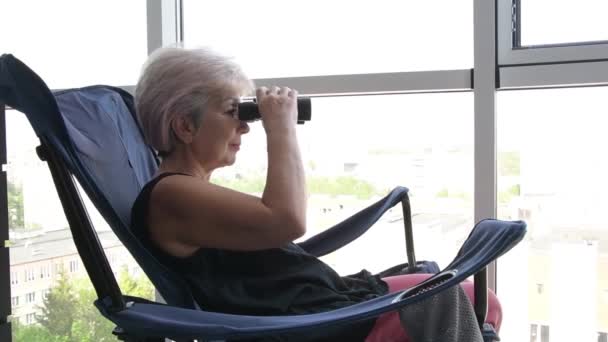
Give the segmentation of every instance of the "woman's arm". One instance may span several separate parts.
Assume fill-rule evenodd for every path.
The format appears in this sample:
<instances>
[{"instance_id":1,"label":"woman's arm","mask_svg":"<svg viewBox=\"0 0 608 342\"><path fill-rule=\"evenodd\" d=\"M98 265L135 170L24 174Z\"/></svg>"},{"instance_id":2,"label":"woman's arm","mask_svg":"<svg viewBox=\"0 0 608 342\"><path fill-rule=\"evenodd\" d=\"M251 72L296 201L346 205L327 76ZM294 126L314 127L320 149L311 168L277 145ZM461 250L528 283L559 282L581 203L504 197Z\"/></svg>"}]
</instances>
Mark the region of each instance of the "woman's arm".
<instances>
[{"instance_id":1,"label":"woman's arm","mask_svg":"<svg viewBox=\"0 0 608 342\"><path fill-rule=\"evenodd\" d=\"M267 93L267 89L263 87L257 90L260 111L263 117L263 123L267 136L268 160L268 168L266 186L263 193L262 202L269 207L285 213L288 217L289 222L293 222L298 228L299 237L305 233L306 227L306 213L307 203L305 175L296 133L297 113L297 91L285 87L279 90L276 86ZM275 114L281 112L284 107L288 108L289 116ZM276 92L280 96L273 96Z\"/></svg>"}]
</instances>

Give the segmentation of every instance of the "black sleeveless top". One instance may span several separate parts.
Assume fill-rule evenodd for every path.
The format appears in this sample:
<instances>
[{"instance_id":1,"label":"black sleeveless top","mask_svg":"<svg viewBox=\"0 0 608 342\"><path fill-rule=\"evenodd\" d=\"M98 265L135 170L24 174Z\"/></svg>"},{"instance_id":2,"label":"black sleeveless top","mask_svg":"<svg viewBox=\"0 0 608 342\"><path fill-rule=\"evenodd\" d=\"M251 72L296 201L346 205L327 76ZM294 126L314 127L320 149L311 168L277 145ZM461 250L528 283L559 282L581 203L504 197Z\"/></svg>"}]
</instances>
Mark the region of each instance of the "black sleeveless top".
<instances>
[{"instance_id":1,"label":"black sleeveless top","mask_svg":"<svg viewBox=\"0 0 608 342\"><path fill-rule=\"evenodd\" d=\"M179 272L188 282L195 299L204 310L227 313L250 315L281 315L314 313L332 310L368 300L387 293L388 288L378 275L373 275L365 270L353 275L341 277L329 266L294 243L289 243L283 247L256 251L235 251L211 248L200 248L194 255L182 258L170 255L159 248L149 237L147 220L149 208L150 195L153 188L161 179L179 173L164 173L149 182L141 191L132 208L132 231L151 252L166 266ZM350 327L338 329L330 336L324 332L323 336L294 336L282 337L277 340L302 341L363 341L371 329L375 320L369 320Z\"/></svg>"}]
</instances>

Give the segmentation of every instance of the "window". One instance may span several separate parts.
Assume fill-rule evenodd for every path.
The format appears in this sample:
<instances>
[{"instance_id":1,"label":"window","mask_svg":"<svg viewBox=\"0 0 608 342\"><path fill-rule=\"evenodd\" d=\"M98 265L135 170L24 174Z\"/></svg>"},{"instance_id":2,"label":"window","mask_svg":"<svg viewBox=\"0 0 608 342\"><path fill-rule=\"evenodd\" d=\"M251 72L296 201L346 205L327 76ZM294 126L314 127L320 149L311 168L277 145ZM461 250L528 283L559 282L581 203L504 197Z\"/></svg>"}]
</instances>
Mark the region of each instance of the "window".
<instances>
[{"instance_id":1,"label":"window","mask_svg":"<svg viewBox=\"0 0 608 342\"><path fill-rule=\"evenodd\" d=\"M50 277L51 275L51 266L49 265L45 265L40 268L40 277L41 279Z\"/></svg>"},{"instance_id":2,"label":"window","mask_svg":"<svg viewBox=\"0 0 608 342\"><path fill-rule=\"evenodd\" d=\"M325 1L321 0L297 1L288 4L280 0L264 1L264 7L255 2L241 0L219 1L200 1L184 0L184 38L187 46L210 46L223 53L236 57L250 77L256 78L344 74L354 74L407 71L461 69L471 68L473 64L473 1L452 1L438 0L414 1L382 0L371 2L355 2L344 0ZM280 15L268 8L289 8L290 15Z\"/></svg>"},{"instance_id":3,"label":"window","mask_svg":"<svg viewBox=\"0 0 608 342\"><path fill-rule=\"evenodd\" d=\"M26 293L25 298L26 298L25 302L28 303L33 303L35 301L36 295L35 297L35 292L28 292L30 293Z\"/></svg>"},{"instance_id":4,"label":"window","mask_svg":"<svg viewBox=\"0 0 608 342\"><path fill-rule=\"evenodd\" d=\"M28 325L32 324L36 322L36 317L35 313L27 313L25 317L25 323Z\"/></svg>"},{"instance_id":5,"label":"window","mask_svg":"<svg viewBox=\"0 0 608 342\"><path fill-rule=\"evenodd\" d=\"M54 274L58 274L64 270L64 265L61 263L55 263L53 264Z\"/></svg>"},{"instance_id":6,"label":"window","mask_svg":"<svg viewBox=\"0 0 608 342\"><path fill-rule=\"evenodd\" d=\"M505 0L496 2L498 28L498 60L500 65L534 64L555 63L578 61L595 61L608 59L608 29L605 24L604 15L608 9L608 5L605 1L597 0L584 0L573 2L566 0Z\"/></svg>"},{"instance_id":7,"label":"window","mask_svg":"<svg viewBox=\"0 0 608 342\"><path fill-rule=\"evenodd\" d=\"M537 340L538 335L537 328L538 330L538 325L536 324L531 324L530 327L530 342L538 342L538 338Z\"/></svg>"},{"instance_id":8,"label":"window","mask_svg":"<svg viewBox=\"0 0 608 342\"><path fill-rule=\"evenodd\" d=\"M31 281L35 279L35 273L33 269L27 269L25 270L25 274L24 281L26 282Z\"/></svg>"},{"instance_id":9,"label":"window","mask_svg":"<svg viewBox=\"0 0 608 342\"><path fill-rule=\"evenodd\" d=\"M545 322L546 326L537 336L549 338L549 325L551 334L561 339L576 341L595 341L598 328L608 324L605 305L600 301L608 274L608 220L605 215L608 199L605 191L608 187L608 159L605 152L608 141L604 129L608 124L605 100L608 96L608 87L590 87L543 90L510 91L498 93L498 179L497 184L498 218L517 220L522 212L528 212L528 233L521 243L499 260L498 286L505 319L500 335L506 340L522 340L517 328L533 322ZM568 269L576 269L576 278L567 273ZM575 288L577 296L570 296ZM530 320L526 323L521 316Z\"/></svg>"},{"instance_id":10,"label":"window","mask_svg":"<svg viewBox=\"0 0 608 342\"><path fill-rule=\"evenodd\" d=\"M548 342L550 341L549 336L550 327L546 325L530 324L530 342Z\"/></svg>"},{"instance_id":11,"label":"window","mask_svg":"<svg viewBox=\"0 0 608 342\"><path fill-rule=\"evenodd\" d=\"M74 273L74 272L78 271L79 266L79 262L76 260L71 260L69 263L69 269L70 273Z\"/></svg>"},{"instance_id":12,"label":"window","mask_svg":"<svg viewBox=\"0 0 608 342\"><path fill-rule=\"evenodd\" d=\"M19 298L18 296L15 296L11 297L11 306L14 308L18 306L19 306Z\"/></svg>"},{"instance_id":13,"label":"window","mask_svg":"<svg viewBox=\"0 0 608 342\"><path fill-rule=\"evenodd\" d=\"M595 0L578 0L575 4L567 0L521 0L521 46L571 43L608 40L608 26L605 22L605 15L608 11L608 2Z\"/></svg>"},{"instance_id":14,"label":"window","mask_svg":"<svg viewBox=\"0 0 608 342\"><path fill-rule=\"evenodd\" d=\"M41 297L42 299L46 299L51 291L51 289L47 289L40 291L41 295Z\"/></svg>"},{"instance_id":15,"label":"window","mask_svg":"<svg viewBox=\"0 0 608 342\"><path fill-rule=\"evenodd\" d=\"M470 93L386 95L313 98L313 120L297 128L308 184L308 231L304 239L332 226L382 197L396 186L405 186L411 190L414 232L418 260L434 260L445 267L455 256L460 245L472 228L473 152L472 97ZM363 237L323 259L342 274L349 274L365 268L371 271L381 271L387 267L406 262L404 231L401 207L397 206L388 213ZM218 170L211 181L254 194L261 194L265 181L266 153L266 140L261 123L253 123L249 134L243 136L241 150L233 167ZM370 257L363 250L373 253L382 251L382 257ZM358 165L345 173L345 165Z\"/></svg>"},{"instance_id":16,"label":"window","mask_svg":"<svg viewBox=\"0 0 608 342\"><path fill-rule=\"evenodd\" d=\"M541 338L540 342L549 342L550 340L550 327L545 325L542 325L541 327L541 331L540 336L541 334Z\"/></svg>"},{"instance_id":17,"label":"window","mask_svg":"<svg viewBox=\"0 0 608 342\"><path fill-rule=\"evenodd\" d=\"M0 32L16 32L20 34L4 34L0 43L0 53L12 53L40 75L51 88L64 88L85 86L102 83L116 85L130 85L136 82L141 66L147 55L146 22L146 1L140 0L126 2L118 0L82 2L61 0L50 2L12 1L1 1L0 12L6 14L0 22Z\"/></svg>"},{"instance_id":18,"label":"window","mask_svg":"<svg viewBox=\"0 0 608 342\"><path fill-rule=\"evenodd\" d=\"M18 272L12 271L10 273L10 284L13 285L17 285L19 283Z\"/></svg>"},{"instance_id":19,"label":"window","mask_svg":"<svg viewBox=\"0 0 608 342\"><path fill-rule=\"evenodd\" d=\"M538 294L542 294L544 290L544 284L540 283L538 283L536 284L537 288L537 292Z\"/></svg>"},{"instance_id":20,"label":"window","mask_svg":"<svg viewBox=\"0 0 608 342\"><path fill-rule=\"evenodd\" d=\"M604 332L598 332L598 335L597 342L608 342L608 333Z\"/></svg>"}]
</instances>

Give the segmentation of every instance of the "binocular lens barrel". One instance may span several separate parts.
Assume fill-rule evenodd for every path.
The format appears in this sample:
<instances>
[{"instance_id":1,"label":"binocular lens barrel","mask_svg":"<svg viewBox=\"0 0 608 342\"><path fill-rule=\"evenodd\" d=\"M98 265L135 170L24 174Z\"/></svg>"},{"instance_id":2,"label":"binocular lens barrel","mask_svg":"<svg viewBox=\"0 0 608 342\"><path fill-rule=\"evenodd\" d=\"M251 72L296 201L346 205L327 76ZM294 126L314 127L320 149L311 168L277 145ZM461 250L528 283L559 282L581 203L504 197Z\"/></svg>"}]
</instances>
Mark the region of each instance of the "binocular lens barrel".
<instances>
[{"instance_id":1,"label":"binocular lens barrel","mask_svg":"<svg viewBox=\"0 0 608 342\"><path fill-rule=\"evenodd\" d=\"M239 120L243 121L250 122L261 119L257 103L252 101L245 102L238 103L238 114ZM307 97L297 97L298 120L298 124L302 124L306 121L311 121L311 99Z\"/></svg>"}]
</instances>

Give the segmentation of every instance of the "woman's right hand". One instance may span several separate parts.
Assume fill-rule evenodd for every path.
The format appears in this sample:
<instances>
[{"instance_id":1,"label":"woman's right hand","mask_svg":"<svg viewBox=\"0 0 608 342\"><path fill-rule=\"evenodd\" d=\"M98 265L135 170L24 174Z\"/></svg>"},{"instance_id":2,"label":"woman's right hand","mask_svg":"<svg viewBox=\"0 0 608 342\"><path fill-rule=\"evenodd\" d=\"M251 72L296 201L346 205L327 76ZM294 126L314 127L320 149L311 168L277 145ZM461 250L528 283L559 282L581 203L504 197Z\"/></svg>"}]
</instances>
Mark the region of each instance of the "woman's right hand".
<instances>
[{"instance_id":1,"label":"woman's right hand","mask_svg":"<svg viewBox=\"0 0 608 342\"><path fill-rule=\"evenodd\" d=\"M265 87L259 87L256 91L258 106L262 119L263 125L267 133L282 131L288 132L297 124L297 97L298 93L296 90L284 87L273 86L269 88Z\"/></svg>"}]
</instances>

